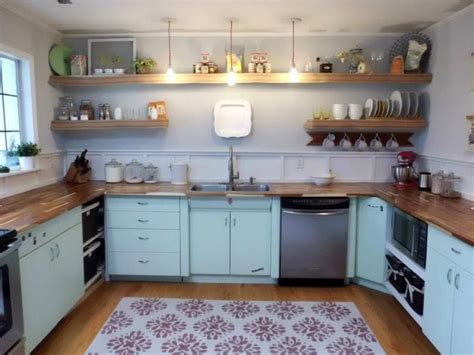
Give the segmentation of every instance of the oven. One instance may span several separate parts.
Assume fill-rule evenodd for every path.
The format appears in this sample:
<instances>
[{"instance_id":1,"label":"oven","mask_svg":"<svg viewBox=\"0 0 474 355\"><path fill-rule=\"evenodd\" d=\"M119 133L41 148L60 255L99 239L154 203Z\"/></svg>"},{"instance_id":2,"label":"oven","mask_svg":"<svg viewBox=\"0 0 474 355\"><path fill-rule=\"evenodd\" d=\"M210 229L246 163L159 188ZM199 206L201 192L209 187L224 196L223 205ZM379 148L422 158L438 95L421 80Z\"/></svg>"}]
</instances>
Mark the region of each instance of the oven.
<instances>
[{"instance_id":1,"label":"oven","mask_svg":"<svg viewBox=\"0 0 474 355\"><path fill-rule=\"evenodd\" d=\"M425 222L411 216L397 209L394 209L392 228L393 229L392 242L396 247L415 262L424 268L426 263L427 243L427 225Z\"/></svg>"},{"instance_id":2,"label":"oven","mask_svg":"<svg viewBox=\"0 0 474 355\"><path fill-rule=\"evenodd\" d=\"M15 238L16 232L14 231L0 230L0 354L5 354L19 342L20 342L23 336L23 319L21 299L21 289L19 265L19 256L18 251L21 241Z\"/></svg>"}]
</instances>

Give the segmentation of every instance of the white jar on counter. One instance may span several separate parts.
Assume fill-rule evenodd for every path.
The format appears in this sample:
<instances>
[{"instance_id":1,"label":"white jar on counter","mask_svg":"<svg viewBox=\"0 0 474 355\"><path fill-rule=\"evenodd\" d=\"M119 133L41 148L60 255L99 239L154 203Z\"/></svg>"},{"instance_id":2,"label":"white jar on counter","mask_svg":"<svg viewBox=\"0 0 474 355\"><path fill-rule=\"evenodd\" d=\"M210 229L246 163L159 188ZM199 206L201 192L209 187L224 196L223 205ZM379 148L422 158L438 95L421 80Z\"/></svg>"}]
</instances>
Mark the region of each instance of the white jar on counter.
<instances>
[{"instance_id":1,"label":"white jar on counter","mask_svg":"<svg viewBox=\"0 0 474 355\"><path fill-rule=\"evenodd\" d=\"M105 164L105 182L108 183L118 183L123 181L123 165L114 159L111 160L111 161Z\"/></svg>"},{"instance_id":2,"label":"white jar on counter","mask_svg":"<svg viewBox=\"0 0 474 355\"><path fill-rule=\"evenodd\" d=\"M139 163L136 159L132 159L131 163L126 164L125 175L125 181L128 183L136 184L137 183L143 183L144 181L144 168L143 164Z\"/></svg>"}]
</instances>

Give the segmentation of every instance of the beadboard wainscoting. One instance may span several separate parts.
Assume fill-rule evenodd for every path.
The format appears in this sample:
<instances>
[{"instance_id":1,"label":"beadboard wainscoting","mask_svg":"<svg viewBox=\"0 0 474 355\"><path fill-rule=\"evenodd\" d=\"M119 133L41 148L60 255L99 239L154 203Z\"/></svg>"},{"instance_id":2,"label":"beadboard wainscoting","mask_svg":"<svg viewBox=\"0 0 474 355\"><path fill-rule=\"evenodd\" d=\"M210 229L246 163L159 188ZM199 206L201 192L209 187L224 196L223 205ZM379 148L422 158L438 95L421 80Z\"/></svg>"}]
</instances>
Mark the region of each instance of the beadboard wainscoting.
<instances>
[{"instance_id":1,"label":"beadboard wainscoting","mask_svg":"<svg viewBox=\"0 0 474 355\"><path fill-rule=\"evenodd\" d=\"M391 166L396 163L396 153L386 152L327 152L323 151L313 152L242 152L236 151L234 170L239 171L241 180L247 180L252 176L263 182L310 182L310 175L328 172L330 168L335 174L338 182L385 182L392 181L391 174ZM104 180L104 164L113 158L125 165L134 158L145 164L152 163L158 167L160 181L170 181L170 167L171 162L184 162L190 165L189 180L197 182L224 182L228 177L228 152L180 151L134 150L90 150L87 155L91 163L93 180ZM80 152L79 150L67 150L67 164L71 163Z\"/></svg>"},{"instance_id":2,"label":"beadboard wainscoting","mask_svg":"<svg viewBox=\"0 0 474 355\"><path fill-rule=\"evenodd\" d=\"M36 166L37 170L23 174L8 176L0 177L0 197L2 198L50 184L57 182L63 179L65 172L65 162L66 156L65 152L59 151L51 152L43 153L37 156Z\"/></svg>"}]
</instances>

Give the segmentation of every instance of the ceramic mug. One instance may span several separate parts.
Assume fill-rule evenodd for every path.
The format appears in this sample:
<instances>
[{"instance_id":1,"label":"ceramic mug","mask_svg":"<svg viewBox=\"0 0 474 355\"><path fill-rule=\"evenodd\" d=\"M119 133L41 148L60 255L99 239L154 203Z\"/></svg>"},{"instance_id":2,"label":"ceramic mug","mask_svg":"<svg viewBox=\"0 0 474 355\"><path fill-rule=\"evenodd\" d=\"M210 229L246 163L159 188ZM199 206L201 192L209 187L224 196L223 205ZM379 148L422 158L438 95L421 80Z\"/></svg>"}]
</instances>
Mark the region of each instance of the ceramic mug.
<instances>
[{"instance_id":1,"label":"ceramic mug","mask_svg":"<svg viewBox=\"0 0 474 355\"><path fill-rule=\"evenodd\" d=\"M343 150L348 150L352 148L352 143L350 140L350 139L346 133L345 133L343 137L340 141L339 143L339 147Z\"/></svg>"},{"instance_id":2,"label":"ceramic mug","mask_svg":"<svg viewBox=\"0 0 474 355\"><path fill-rule=\"evenodd\" d=\"M354 146L357 150L362 151L366 150L368 147L368 145L364 136L362 135L364 134L360 134L359 138L356 141L354 145Z\"/></svg>"},{"instance_id":3,"label":"ceramic mug","mask_svg":"<svg viewBox=\"0 0 474 355\"><path fill-rule=\"evenodd\" d=\"M386 149L393 151L398 149L399 148L399 144L395 136L392 134L390 138L386 143L385 148L386 146Z\"/></svg>"},{"instance_id":4,"label":"ceramic mug","mask_svg":"<svg viewBox=\"0 0 474 355\"><path fill-rule=\"evenodd\" d=\"M376 134L374 138L371 140L370 145L371 150L377 151L383 148L383 144L378 134Z\"/></svg>"},{"instance_id":5,"label":"ceramic mug","mask_svg":"<svg viewBox=\"0 0 474 355\"><path fill-rule=\"evenodd\" d=\"M334 139L335 141L335 135L330 133L329 133L325 139L324 140L322 144L323 148L327 149L331 149L335 147L335 144Z\"/></svg>"}]
</instances>

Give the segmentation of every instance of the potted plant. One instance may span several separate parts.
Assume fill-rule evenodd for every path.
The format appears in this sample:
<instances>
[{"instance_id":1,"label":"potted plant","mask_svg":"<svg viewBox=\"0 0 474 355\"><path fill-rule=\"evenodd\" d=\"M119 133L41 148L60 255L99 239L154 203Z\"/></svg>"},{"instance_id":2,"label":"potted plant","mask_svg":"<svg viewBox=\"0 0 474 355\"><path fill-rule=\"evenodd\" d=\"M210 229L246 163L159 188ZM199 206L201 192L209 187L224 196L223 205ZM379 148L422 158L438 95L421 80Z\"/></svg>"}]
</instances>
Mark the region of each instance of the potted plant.
<instances>
[{"instance_id":1,"label":"potted plant","mask_svg":"<svg viewBox=\"0 0 474 355\"><path fill-rule=\"evenodd\" d=\"M30 170L35 168L36 157L41 151L37 144L30 142L21 143L15 148L14 153L18 157L20 166L22 170Z\"/></svg>"},{"instance_id":2,"label":"potted plant","mask_svg":"<svg viewBox=\"0 0 474 355\"><path fill-rule=\"evenodd\" d=\"M137 74L149 74L153 68L157 65L156 61L152 58L150 57L146 57L148 58L137 58L132 64L132 66L135 70Z\"/></svg>"}]
</instances>

